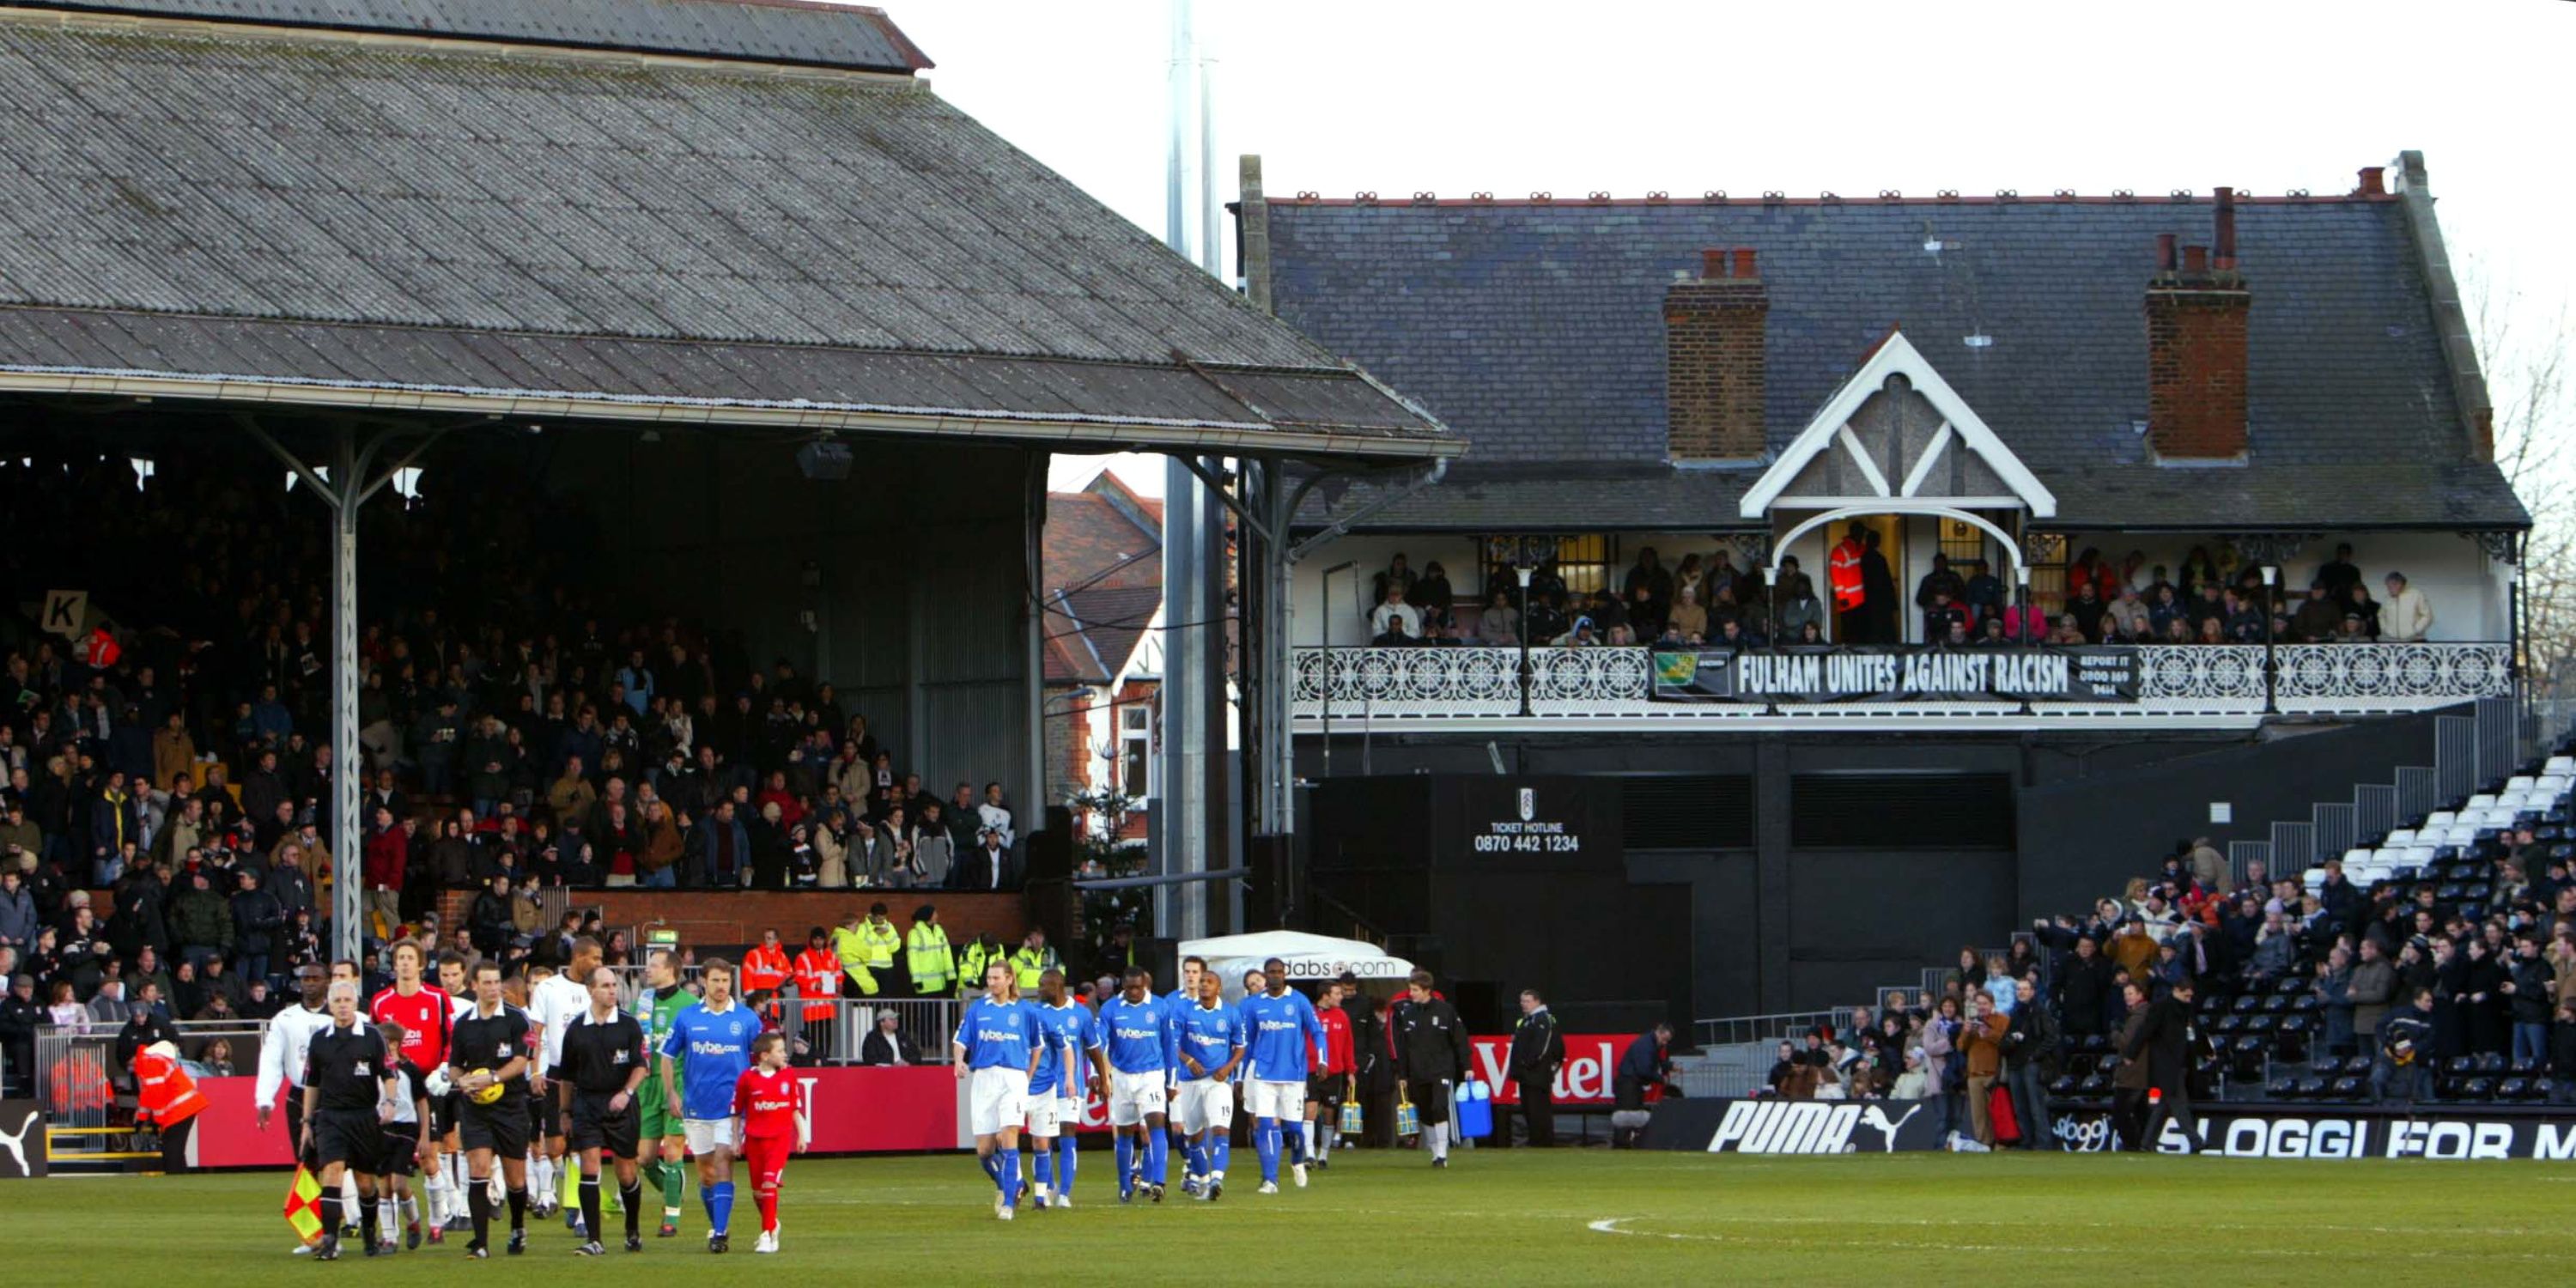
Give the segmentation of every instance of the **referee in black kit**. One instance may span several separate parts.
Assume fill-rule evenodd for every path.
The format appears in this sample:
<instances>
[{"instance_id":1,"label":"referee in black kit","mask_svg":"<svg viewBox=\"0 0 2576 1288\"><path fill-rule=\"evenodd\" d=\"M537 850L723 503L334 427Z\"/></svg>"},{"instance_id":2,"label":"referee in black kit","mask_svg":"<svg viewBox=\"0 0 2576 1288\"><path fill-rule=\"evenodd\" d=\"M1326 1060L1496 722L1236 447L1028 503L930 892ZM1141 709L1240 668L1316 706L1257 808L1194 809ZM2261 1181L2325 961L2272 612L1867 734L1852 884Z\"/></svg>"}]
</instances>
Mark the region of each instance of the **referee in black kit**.
<instances>
[{"instance_id":1,"label":"referee in black kit","mask_svg":"<svg viewBox=\"0 0 2576 1288\"><path fill-rule=\"evenodd\" d=\"M642 1251L639 1223L643 1200L637 1172L640 1113L634 1098L648 1071L641 1025L618 1007L617 974L604 966L594 968L587 982L590 1006L563 1031L557 1075L572 1087L569 1144L578 1155L581 1175L578 1195L588 1240L579 1250L583 1255L602 1256L600 1183L603 1152L614 1160L625 1221L625 1251Z\"/></svg>"},{"instance_id":2,"label":"referee in black kit","mask_svg":"<svg viewBox=\"0 0 2576 1288\"><path fill-rule=\"evenodd\" d=\"M497 1156L506 1182L511 1220L510 1255L520 1255L525 1248L526 1156L531 1135L527 1078L530 1022L525 1013L505 1002L498 964L487 959L474 965L472 976L477 1001L474 1010L453 1023L449 1055L450 1069L460 1070L453 1084L460 1094L459 1133L469 1161L468 1201L474 1235L466 1254L479 1259L488 1256L488 1228L492 1217L488 1182ZM477 1100L495 1085L501 1090L489 1102Z\"/></svg>"},{"instance_id":3,"label":"referee in black kit","mask_svg":"<svg viewBox=\"0 0 2576 1288\"><path fill-rule=\"evenodd\" d=\"M358 1014L358 985L344 979L331 984L327 995L331 1024L312 1039L307 1054L304 1101L308 1142L320 1169L322 1239L313 1252L314 1260L335 1260L343 1215L340 1184L343 1171L356 1172L366 1256L378 1256L376 1182L372 1171L385 1151L383 1125L392 1115L398 1084L393 1055L375 1027Z\"/></svg>"}]
</instances>

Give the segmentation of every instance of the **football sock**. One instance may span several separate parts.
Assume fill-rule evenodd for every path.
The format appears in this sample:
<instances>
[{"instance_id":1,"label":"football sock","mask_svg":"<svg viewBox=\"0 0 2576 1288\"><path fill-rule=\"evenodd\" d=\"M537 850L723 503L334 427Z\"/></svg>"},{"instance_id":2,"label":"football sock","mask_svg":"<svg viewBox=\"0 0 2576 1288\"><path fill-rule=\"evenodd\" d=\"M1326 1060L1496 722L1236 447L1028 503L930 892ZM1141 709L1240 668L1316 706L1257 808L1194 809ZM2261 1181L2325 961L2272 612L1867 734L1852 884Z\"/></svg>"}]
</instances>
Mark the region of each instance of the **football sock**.
<instances>
[{"instance_id":1,"label":"football sock","mask_svg":"<svg viewBox=\"0 0 2576 1288\"><path fill-rule=\"evenodd\" d=\"M724 1234L729 1232L729 1221L736 1186L730 1181L722 1181L713 1186L710 1198L711 1228L714 1233Z\"/></svg>"},{"instance_id":2,"label":"football sock","mask_svg":"<svg viewBox=\"0 0 2576 1288\"><path fill-rule=\"evenodd\" d=\"M1216 1136L1214 1142L1214 1161L1213 1174L1219 1176L1225 1174L1230 1163L1231 1145L1231 1131L1220 1131Z\"/></svg>"},{"instance_id":3,"label":"football sock","mask_svg":"<svg viewBox=\"0 0 2576 1288\"><path fill-rule=\"evenodd\" d=\"M476 1178L467 1186L467 1196L475 1243L486 1243L491 1215L491 1198L489 1186L480 1178Z\"/></svg>"},{"instance_id":4,"label":"football sock","mask_svg":"<svg viewBox=\"0 0 2576 1288\"><path fill-rule=\"evenodd\" d=\"M1020 1177L1019 1168L1019 1151L1014 1148L1005 1147L997 1150L995 1157L999 1163L994 1171L1005 1209L1015 1206Z\"/></svg>"},{"instance_id":5,"label":"football sock","mask_svg":"<svg viewBox=\"0 0 2576 1288\"><path fill-rule=\"evenodd\" d=\"M421 1200L407 1196L399 1200L399 1212L405 1224L418 1221L421 1216Z\"/></svg>"},{"instance_id":6,"label":"football sock","mask_svg":"<svg viewBox=\"0 0 2576 1288\"><path fill-rule=\"evenodd\" d=\"M1277 1121L1273 1118L1263 1117L1256 1120L1254 1135L1264 1183L1275 1183L1278 1178L1280 1159L1280 1144Z\"/></svg>"},{"instance_id":7,"label":"football sock","mask_svg":"<svg viewBox=\"0 0 2576 1288\"><path fill-rule=\"evenodd\" d=\"M1308 1147L1306 1136L1311 1127L1301 1120L1292 1119L1281 1123L1280 1127L1289 1161L1300 1166L1307 1161Z\"/></svg>"},{"instance_id":8,"label":"football sock","mask_svg":"<svg viewBox=\"0 0 2576 1288\"><path fill-rule=\"evenodd\" d=\"M590 1242L599 1242L601 1237L601 1191L600 1180L597 1176L584 1175L579 1182L579 1204L586 1234Z\"/></svg>"},{"instance_id":9,"label":"football sock","mask_svg":"<svg viewBox=\"0 0 2576 1288\"><path fill-rule=\"evenodd\" d=\"M1151 1134L1146 1162L1148 1183L1159 1186L1166 1183L1170 1137L1166 1133L1156 1132Z\"/></svg>"},{"instance_id":10,"label":"football sock","mask_svg":"<svg viewBox=\"0 0 2576 1288\"><path fill-rule=\"evenodd\" d=\"M773 1233L777 1230L778 1188L774 1175L772 1179L765 1179L755 1185L755 1199L761 1220L762 1230L766 1233Z\"/></svg>"},{"instance_id":11,"label":"football sock","mask_svg":"<svg viewBox=\"0 0 2576 1288\"><path fill-rule=\"evenodd\" d=\"M1051 1142L1033 1142L1031 1152L1034 1158L1035 1185L1037 1194L1044 1195L1053 1187L1053 1160Z\"/></svg>"},{"instance_id":12,"label":"football sock","mask_svg":"<svg viewBox=\"0 0 2576 1288\"><path fill-rule=\"evenodd\" d=\"M643 1185L638 1181L621 1183L619 1192L627 1236L632 1237L638 1235L643 1203Z\"/></svg>"},{"instance_id":13,"label":"football sock","mask_svg":"<svg viewBox=\"0 0 2576 1288\"><path fill-rule=\"evenodd\" d=\"M1434 1122L1424 1126L1423 1135L1434 1159L1446 1159L1448 1152L1448 1124L1444 1122Z\"/></svg>"},{"instance_id":14,"label":"football sock","mask_svg":"<svg viewBox=\"0 0 2576 1288\"><path fill-rule=\"evenodd\" d=\"M1125 1131L1118 1131L1115 1138L1115 1155L1119 1178L1119 1188L1122 1196L1130 1191L1134 1174L1135 1138Z\"/></svg>"},{"instance_id":15,"label":"football sock","mask_svg":"<svg viewBox=\"0 0 2576 1288\"><path fill-rule=\"evenodd\" d=\"M1202 1142L1195 1138L1185 1138L1185 1178L1194 1179L1207 1175L1205 1163L1205 1148Z\"/></svg>"},{"instance_id":16,"label":"football sock","mask_svg":"<svg viewBox=\"0 0 2576 1288\"><path fill-rule=\"evenodd\" d=\"M1056 1167L1056 1187L1058 1193L1069 1197L1073 1190L1078 1154L1077 1143L1073 1134L1069 1131L1056 1138L1055 1151L1057 1156Z\"/></svg>"},{"instance_id":17,"label":"football sock","mask_svg":"<svg viewBox=\"0 0 2576 1288\"><path fill-rule=\"evenodd\" d=\"M1300 1151L1297 1161L1305 1162L1316 1156L1318 1124L1315 1120L1306 1120L1301 1123L1300 1134Z\"/></svg>"},{"instance_id":18,"label":"football sock","mask_svg":"<svg viewBox=\"0 0 2576 1288\"><path fill-rule=\"evenodd\" d=\"M337 1240L343 1217L343 1206L340 1194L334 1189L325 1191L320 1200L321 1219L323 1223L322 1236L325 1240Z\"/></svg>"},{"instance_id":19,"label":"football sock","mask_svg":"<svg viewBox=\"0 0 2576 1288\"><path fill-rule=\"evenodd\" d=\"M508 1190L507 1200L510 1213L512 1231L517 1232L524 1229L524 1219L528 1201L528 1191L523 1187L515 1187Z\"/></svg>"},{"instance_id":20,"label":"football sock","mask_svg":"<svg viewBox=\"0 0 2576 1288\"><path fill-rule=\"evenodd\" d=\"M374 1226L388 1235L401 1227L398 1202L390 1197L378 1199L374 1205L375 1211Z\"/></svg>"},{"instance_id":21,"label":"football sock","mask_svg":"<svg viewBox=\"0 0 2576 1288\"><path fill-rule=\"evenodd\" d=\"M372 1246L378 1241L378 1219L377 1204L363 1195L361 1199L361 1228L365 1246Z\"/></svg>"},{"instance_id":22,"label":"football sock","mask_svg":"<svg viewBox=\"0 0 2576 1288\"><path fill-rule=\"evenodd\" d=\"M665 1220L675 1224L684 1204L686 1175L684 1166L675 1162L667 1162L662 1165L660 1184Z\"/></svg>"}]
</instances>

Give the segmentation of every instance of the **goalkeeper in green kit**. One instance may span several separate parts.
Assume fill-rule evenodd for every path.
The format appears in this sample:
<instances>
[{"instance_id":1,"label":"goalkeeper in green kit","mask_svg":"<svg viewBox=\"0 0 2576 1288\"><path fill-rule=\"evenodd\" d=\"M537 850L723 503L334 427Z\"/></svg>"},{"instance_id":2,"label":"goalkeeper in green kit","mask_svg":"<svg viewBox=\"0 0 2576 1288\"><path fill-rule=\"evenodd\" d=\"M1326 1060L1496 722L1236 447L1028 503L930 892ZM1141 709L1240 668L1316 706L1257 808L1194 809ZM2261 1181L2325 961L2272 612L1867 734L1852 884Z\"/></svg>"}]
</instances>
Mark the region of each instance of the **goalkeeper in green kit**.
<instances>
[{"instance_id":1,"label":"goalkeeper in green kit","mask_svg":"<svg viewBox=\"0 0 2576 1288\"><path fill-rule=\"evenodd\" d=\"M666 1110L662 1078L649 1076L637 1093L640 1117L638 1138L646 1181L660 1190L664 1210L657 1234L665 1239L676 1236L686 1174L686 1150L682 1119L674 1106ZM676 1016L698 999L680 985L676 950L659 947L648 954L645 989L634 1000L634 1015L645 1031L647 1051L660 1051ZM675 1069L686 1059L674 1056Z\"/></svg>"}]
</instances>

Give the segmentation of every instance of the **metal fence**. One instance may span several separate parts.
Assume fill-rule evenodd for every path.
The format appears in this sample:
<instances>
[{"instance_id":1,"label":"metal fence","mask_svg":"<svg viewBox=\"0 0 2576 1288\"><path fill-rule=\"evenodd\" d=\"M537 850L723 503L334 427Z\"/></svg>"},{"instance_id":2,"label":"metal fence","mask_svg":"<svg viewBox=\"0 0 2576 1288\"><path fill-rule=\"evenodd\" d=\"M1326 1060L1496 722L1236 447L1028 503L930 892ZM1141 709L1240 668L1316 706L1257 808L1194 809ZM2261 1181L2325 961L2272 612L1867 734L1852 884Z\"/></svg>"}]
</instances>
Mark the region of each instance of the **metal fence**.
<instances>
[{"instance_id":1,"label":"metal fence","mask_svg":"<svg viewBox=\"0 0 2576 1288\"><path fill-rule=\"evenodd\" d=\"M1702 1049L1753 1044L1768 1046L1785 1037L1795 1039L1816 1025L1825 1024L1839 1028L1847 1010L1822 1010L1700 1020L1696 1022Z\"/></svg>"},{"instance_id":2,"label":"metal fence","mask_svg":"<svg viewBox=\"0 0 2576 1288\"><path fill-rule=\"evenodd\" d=\"M2399 790L2395 785L2365 784L2356 787L2354 797L2355 827L2359 836L2365 838L2381 837L2396 827L2399 814Z\"/></svg>"},{"instance_id":3,"label":"metal fence","mask_svg":"<svg viewBox=\"0 0 2576 1288\"><path fill-rule=\"evenodd\" d=\"M92 1129L108 1127L118 1120L117 1103L120 1094L131 1103L132 1073L114 1062L115 1025L72 1029L48 1024L38 1029L33 1051L33 1091L47 1113L49 1129ZM181 1057L199 1077L218 1071L208 1061L220 1053L233 1074L256 1072L265 1026L237 1021L181 1021L172 1026L179 1031Z\"/></svg>"}]
</instances>

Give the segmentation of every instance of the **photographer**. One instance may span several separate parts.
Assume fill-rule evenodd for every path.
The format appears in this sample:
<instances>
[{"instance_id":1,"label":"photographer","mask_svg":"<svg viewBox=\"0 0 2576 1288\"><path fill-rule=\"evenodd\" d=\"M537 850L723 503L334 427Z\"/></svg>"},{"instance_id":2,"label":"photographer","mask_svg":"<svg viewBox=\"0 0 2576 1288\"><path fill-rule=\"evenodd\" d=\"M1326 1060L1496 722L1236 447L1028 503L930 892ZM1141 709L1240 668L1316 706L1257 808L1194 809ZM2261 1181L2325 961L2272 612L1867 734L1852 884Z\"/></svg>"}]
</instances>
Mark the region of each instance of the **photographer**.
<instances>
[{"instance_id":1,"label":"photographer","mask_svg":"<svg viewBox=\"0 0 2576 1288\"><path fill-rule=\"evenodd\" d=\"M2430 988L2415 990L2409 1006L2392 1014L2379 1026L2377 1058L2370 1077L2374 1102L2384 1103L2396 1098L2410 1105L2430 1101L2434 1097L2433 1060L2433 1026L2434 994Z\"/></svg>"}]
</instances>

